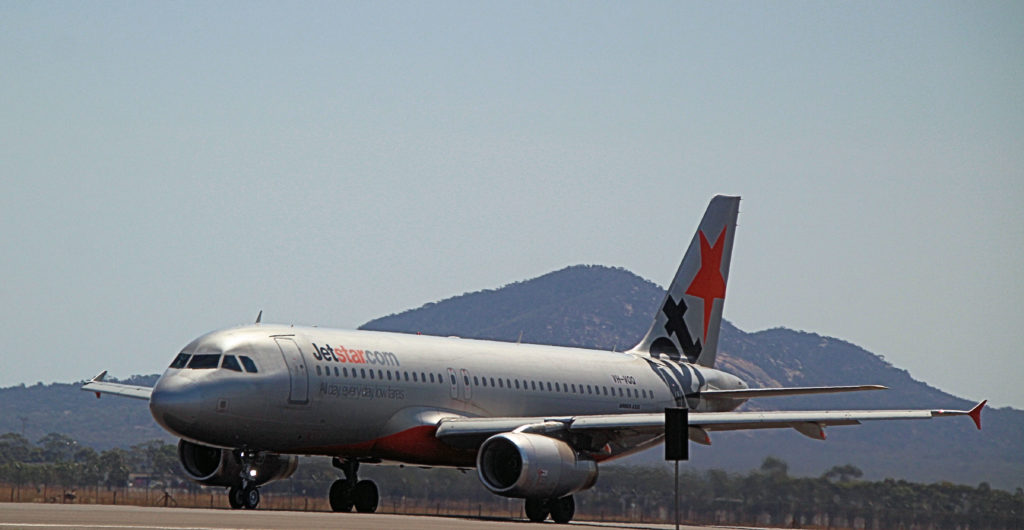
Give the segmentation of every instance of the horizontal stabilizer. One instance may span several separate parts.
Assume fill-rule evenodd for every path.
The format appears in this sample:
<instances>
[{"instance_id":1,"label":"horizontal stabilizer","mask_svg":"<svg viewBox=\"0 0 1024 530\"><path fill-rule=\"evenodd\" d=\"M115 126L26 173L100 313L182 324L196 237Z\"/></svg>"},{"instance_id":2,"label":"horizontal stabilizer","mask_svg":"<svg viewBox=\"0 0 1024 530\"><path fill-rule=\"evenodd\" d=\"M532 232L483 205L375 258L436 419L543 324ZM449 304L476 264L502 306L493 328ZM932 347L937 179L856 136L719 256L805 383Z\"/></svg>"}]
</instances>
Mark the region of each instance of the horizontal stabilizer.
<instances>
[{"instance_id":1,"label":"horizontal stabilizer","mask_svg":"<svg viewBox=\"0 0 1024 530\"><path fill-rule=\"evenodd\" d=\"M700 392L701 397L714 399L718 398L737 399L747 399L763 397L790 396L798 395L834 393L873 390L884 390L888 388L881 385L857 385L855 386L800 387L747 389L733 390L708 390Z\"/></svg>"}]
</instances>

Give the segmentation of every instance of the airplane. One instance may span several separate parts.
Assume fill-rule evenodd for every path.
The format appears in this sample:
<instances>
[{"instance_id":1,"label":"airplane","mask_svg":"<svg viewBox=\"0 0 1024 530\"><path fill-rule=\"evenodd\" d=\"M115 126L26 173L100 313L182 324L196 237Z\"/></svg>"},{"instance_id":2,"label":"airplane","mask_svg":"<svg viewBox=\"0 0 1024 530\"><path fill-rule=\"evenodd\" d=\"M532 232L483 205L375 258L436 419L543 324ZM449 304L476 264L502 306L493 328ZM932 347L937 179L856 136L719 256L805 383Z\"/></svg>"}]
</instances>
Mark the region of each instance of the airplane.
<instances>
[{"instance_id":1,"label":"airplane","mask_svg":"<svg viewBox=\"0 0 1024 530\"><path fill-rule=\"evenodd\" d=\"M476 469L481 484L493 494L523 499L529 520L568 522L576 512L573 494L594 486L599 465L663 443L667 408L688 408L688 439L710 445L712 432L748 429L791 428L808 437L825 440L825 427L879 420L904 420L967 415L980 430L983 401L969 410L735 411L751 398L885 389L876 385L782 388L750 388L737 376L714 369L740 198L718 195L711 200L649 330L635 347L622 352L372 331L353 331L261 323L225 329L202 335L185 346L152 388L104 381L105 371L84 384L82 390L148 400L151 414L162 427L180 439L177 453L186 476L199 483L227 487L230 507L256 509L260 499L259 486L292 475L300 455L326 455L345 477L332 482L327 498L333 511L375 512L380 498L375 482L357 478L360 464L394 463Z\"/></svg>"}]
</instances>

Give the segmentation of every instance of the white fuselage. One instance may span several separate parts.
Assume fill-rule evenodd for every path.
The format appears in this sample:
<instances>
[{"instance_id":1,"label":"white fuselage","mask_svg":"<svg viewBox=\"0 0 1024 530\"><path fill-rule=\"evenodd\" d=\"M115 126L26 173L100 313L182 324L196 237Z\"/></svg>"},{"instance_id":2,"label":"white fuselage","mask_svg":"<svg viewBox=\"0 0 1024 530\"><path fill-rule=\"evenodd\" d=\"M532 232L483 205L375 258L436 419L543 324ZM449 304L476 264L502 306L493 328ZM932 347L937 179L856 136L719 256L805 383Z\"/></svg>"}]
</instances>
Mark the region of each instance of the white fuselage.
<instances>
[{"instance_id":1,"label":"white fuselage","mask_svg":"<svg viewBox=\"0 0 1024 530\"><path fill-rule=\"evenodd\" d=\"M711 388L744 386L737 378L712 369L662 361L635 354L561 347L391 333L264 325L256 325L214 332L195 340L182 351L189 365L168 368L153 390L150 409L159 423L176 435L204 444L285 453L355 456L433 465L472 466L474 451L459 451L436 440L433 427L441 417L523 417L654 412L684 404L676 398ZM225 356L250 358L257 371L227 369ZM707 407L706 403L691 400L691 408ZM741 402L733 401L726 406L733 409Z\"/></svg>"}]
</instances>

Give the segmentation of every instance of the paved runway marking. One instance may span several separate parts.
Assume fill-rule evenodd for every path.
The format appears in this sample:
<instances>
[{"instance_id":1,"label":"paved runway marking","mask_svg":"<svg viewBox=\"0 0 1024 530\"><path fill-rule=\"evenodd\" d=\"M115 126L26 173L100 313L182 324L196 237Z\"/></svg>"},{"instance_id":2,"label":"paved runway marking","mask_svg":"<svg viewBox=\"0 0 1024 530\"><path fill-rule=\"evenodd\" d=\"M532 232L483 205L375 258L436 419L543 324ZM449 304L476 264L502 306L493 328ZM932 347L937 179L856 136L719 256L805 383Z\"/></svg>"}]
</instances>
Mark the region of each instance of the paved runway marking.
<instances>
[{"instance_id":1,"label":"paved runway marking","mask_svg":"<svg viewBox=\"0 0 1024 530\"><path fill-rule=\"evenodd\" d=\"M85 524L75 523L74 525L50 523L4 523L0 522L0 527L33 528L68 528L73 526L75 528L90 529L94 528L99 529L115 528L118 529L146 529L161 530L171 528L175 530L273 530L271 529L264 529L221 527L175 527L164 525L157 526L137 525L94 524Z\"/></svg>"}]
</instances>

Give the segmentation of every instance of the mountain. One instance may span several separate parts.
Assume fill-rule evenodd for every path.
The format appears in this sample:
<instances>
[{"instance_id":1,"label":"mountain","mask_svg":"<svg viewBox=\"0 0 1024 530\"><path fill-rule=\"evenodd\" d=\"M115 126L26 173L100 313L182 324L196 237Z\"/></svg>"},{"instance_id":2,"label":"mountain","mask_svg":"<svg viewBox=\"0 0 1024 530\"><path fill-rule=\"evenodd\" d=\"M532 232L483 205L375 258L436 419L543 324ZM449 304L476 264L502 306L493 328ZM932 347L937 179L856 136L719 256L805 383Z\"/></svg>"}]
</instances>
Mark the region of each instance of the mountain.
<instances>
[{"instance_id":1,"label":"mountain","mask_svg":"<svg viewBox=\"0 0 1024 530\"><path fill-rule=\"evenodd\" d=\"M828 441L811 440L791 430L777 430L713 433L711 448L692 444L689 466L700 469L719 468L738 472L757 468L767 455L787 460L791 474L817 476L836 465L852 464L864 471L865 479L898 478L923 482L945 481L970 484L986 481L992 486L1010 490L1024 486L1024 412L1008 408L983 411L984 430L978 431L964 418L929 421L886 422L827 429ZM574 266L497 289L470 293L368 322L364 329L514 341L620 350L633 346L647 330L665 290L625 270L596 266ZM734 373L756 387L852 384L884 384L891 390L821 396L776 398L749 402L741 409L906 408L966 408L974 404L920 382L873 353L838 339L781 328L748 333L725 322L721 338L718 368ZM127 447L153 438L174 441L152 420L145 402L108 396L98 400L71 383L0 388L0 432L22 432L33 441L50 432L62 432L93 448ZM661 447L622 460L623 464L654 464L662 461ZM157 375L133 378L132 383L152 385Z\"/></svg>"},{"instance_id":2,"label":"mountain","mask_svg":"<svg viewBox=\"0 0 1024 530\"><path fill-rule=\"evenodd\" d=\"M870 479L894 477L923 482L946 481L973 484L985 481L991 485L1010 489L1024 486L1024 411L1007 408L984 410L984 430L978 432L970 421L955 420L886 422L827 429L828 441L812 440L790 430L743 431L712 434L712 447L692 445L690 466L745 471L757 467L767 455L785 459L795 474L818 475L835 465L854 464ZM514 283L498 289L469 293L368 322L361 329L514 341L605 349L625 350L640 341L665 293L662 288L623 269L594 266L573 266L530 280ZM724 322L717 367L741 377L753 387L883 384L891 389L886 391L765 399L749 402L740 410L866 408L969 408L975 404L913 379L907 371L895 367L877 355L839 339L781 328L749 333ZM657 448L622 461L649 464L662 461L662 450Z\"/></svg>"},{"instance_id":3,"label":"mountain","mask_svg":"<svg viewBox=\"0 0 1024 530\"><path fill-rule=\"evenodd\" d=\"M79 384L55 383L47 385L39 383L31 386L21 385L0 389L0 433L13 432L22 433L30 440L35 441L52 432L67 434L83 445L89 446L101 451L116 447L126 448L153 439L177 442L153 420L145 401L108 396L98 400L91 394L82 391ZM122 382L139 385L153 386L158 375L132 377ZM114 378L107 377L111 381L118 381Z\"/></svg>"}]
</instances>

